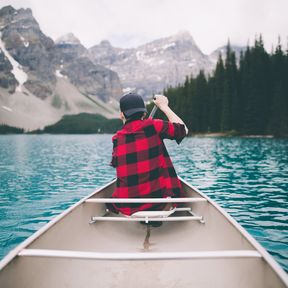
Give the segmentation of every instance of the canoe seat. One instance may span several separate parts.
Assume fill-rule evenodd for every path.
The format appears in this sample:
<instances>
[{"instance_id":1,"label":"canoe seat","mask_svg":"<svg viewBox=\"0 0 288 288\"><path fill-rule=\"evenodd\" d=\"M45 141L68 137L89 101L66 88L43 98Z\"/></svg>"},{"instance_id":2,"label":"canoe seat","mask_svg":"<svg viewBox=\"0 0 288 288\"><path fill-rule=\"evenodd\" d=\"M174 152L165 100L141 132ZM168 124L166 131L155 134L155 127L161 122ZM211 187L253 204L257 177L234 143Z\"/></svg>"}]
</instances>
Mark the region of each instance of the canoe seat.
<instances>
[{"instance_id":1,"label":"canoe seat","mask_svg":"<svg viewBox=\"0 0 288 288\"><path fill-rule=\"evenodd\" d=\"M190 207L180 208L176 208L176 207L166 211L160 210L162 211L139 211L134 213L129 217L136 218L144 218L148 221L144 221L147 223L149 222L149 218L163 218L168 217L173 214L177 211L186 211L191 212L191 208Z\"/></svg>"},{"instance_id":2,"label":"canoe seat","mask_svg":"<svg viewBox=\"0 0 288 288\"><path fill-rule=\"evenodd\" d=\"M184 207L180 208L174 208L170 210L164 211L163 210L159 211L139 211L134 213L130 216L125 215L121 216L97 216L91 217L90 225L96 222L97 221L123 221L130 222L128 221L141 222L139 221L144 222L146 223L158 221L161 219L161 221L167 222L178 221L191 221L196 220L202 222L200 223L205 223L205 222L202 216L198 216L193 213L190 207ZM176 212L180 212L185 211L189 213L189 216L178 216L168 217L171 216Z\"/></svg>"}]
</instances>

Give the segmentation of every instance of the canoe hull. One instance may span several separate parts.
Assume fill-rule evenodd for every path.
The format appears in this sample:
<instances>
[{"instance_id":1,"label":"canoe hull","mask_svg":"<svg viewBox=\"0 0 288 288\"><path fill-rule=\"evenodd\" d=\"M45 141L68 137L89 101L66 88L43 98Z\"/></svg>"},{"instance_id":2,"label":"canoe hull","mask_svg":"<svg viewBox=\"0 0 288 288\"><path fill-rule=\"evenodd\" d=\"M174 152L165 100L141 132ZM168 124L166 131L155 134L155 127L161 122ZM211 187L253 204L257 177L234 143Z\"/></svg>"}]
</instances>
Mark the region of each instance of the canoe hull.
<instances>
[{"instance_id":1,"label":"canoe hull","mask_svg":"<svg viewBox=\"0 0 288 288\"><path fill-rule=\"evenodd\" d=\"M94 224L89 224L90 216L101 215L105 213L105 204L86 203L84 199L44 228L35 236L30 237L27 241L8 255L11 259L2 260L2 269L0 273L0 287L7 287L115 287L134 287L137 280L137 287L146 287L150 285L161 287L265 287L288 287L287 275L264 249L238 224L220 208L203 194L183 181L184 187L189 197L199 197L207 198L207 202L190 204L195 214L204 216L205 225L198 221L172 222L164 223L160 228L149 228L136 222L98 222ZM110 197L116 183L112 183L90 195L89 199ZM22 251L34 251L46 250L51 256L20 256ZM152 255L173 255L165 259L157 258L152 260ZM254 256L244 255L244 251L256 252ZM104 259L114 253L119 259ZM147 255L148 259L142 259L141 255ZM60 250L65 252L61 257ZM101 259L96 255L104 255ZM128 260L132 254L134 259Z\"/></svg>"}]
</instances>

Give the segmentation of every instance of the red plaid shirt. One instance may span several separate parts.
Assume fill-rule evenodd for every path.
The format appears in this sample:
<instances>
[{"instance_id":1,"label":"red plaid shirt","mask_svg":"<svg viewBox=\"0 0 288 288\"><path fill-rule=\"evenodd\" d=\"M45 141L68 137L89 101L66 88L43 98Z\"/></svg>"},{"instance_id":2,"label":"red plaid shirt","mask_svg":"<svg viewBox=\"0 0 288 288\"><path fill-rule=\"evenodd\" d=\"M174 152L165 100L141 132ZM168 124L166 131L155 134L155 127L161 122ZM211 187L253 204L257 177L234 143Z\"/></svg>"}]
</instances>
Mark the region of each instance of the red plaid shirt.
<instances>
[{"instance_id":1,"label":"red plaid shirt","mask_svg":"<svg viewBox=\"0 0 288 288\"><path fill-rule=\"evenodd\" d=\"M186 135L185 126L181 124L168 122L161 120L149 118L145 120L135 120L130 122L126 122L122 129L117 132L113 137L113 149L111 165L116 168L117 176L116 189L111 197L118 198L152 198L175 197L183 197L184 195L181 185L162 139L175 139L179 144ZM138 211L147 210L162 210L165 204L156 204L148 203L142 204L136 203L130 204L122 203L120 204L113 204L108 206L113 212L120 212L126 215L130 215Z\"/></svg>"}]
</instances>

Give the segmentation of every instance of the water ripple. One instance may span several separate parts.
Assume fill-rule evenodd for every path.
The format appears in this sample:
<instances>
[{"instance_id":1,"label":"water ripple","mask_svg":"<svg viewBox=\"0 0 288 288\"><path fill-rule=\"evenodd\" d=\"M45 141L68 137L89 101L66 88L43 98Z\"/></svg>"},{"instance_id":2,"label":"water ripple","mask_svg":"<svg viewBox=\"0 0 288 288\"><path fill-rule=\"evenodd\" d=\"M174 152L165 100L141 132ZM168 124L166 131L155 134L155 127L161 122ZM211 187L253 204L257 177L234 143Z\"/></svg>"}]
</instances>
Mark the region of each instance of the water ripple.
<instances>
[{"instance_id":1,"label":"water ripple","mask_svg":"<svg viewBox=\"0 0 288 288\"><path fill-rule=\"evenodd\" d=\"M287 271L288 269L288 173L288 140L282 139L250 139L232 138L228 139L214 138L191 138L185 140L182 148L176 148L171 142L167 141L168 148L178 172L183 178L197 187L204 192L224 208L260 242L276 259Z\"/></svg>"}]
</instances>

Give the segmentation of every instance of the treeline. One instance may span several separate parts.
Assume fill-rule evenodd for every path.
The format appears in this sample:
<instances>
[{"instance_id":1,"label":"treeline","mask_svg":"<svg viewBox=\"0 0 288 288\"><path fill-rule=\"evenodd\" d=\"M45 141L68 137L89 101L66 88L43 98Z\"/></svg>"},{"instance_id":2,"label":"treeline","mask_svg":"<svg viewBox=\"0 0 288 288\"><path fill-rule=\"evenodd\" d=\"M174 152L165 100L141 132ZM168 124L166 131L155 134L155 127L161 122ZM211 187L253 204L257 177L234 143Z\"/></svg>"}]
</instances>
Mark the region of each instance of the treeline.
<instances>
[{"instance_id":1,"label":"treeline","mask_svg":"<svg viewBox=\"0 0 288 288\"><path fill-rule=\"evenodd\" d=\"M209 133L220 132L236 134L272 134L276 136L288 136L288 51L284 52L281 45L280 40L275 50L270 55L265 51L261 35L255 42L254 47L247 47L246 51L241 53L239 62L238 64L234 53L231 49L228 42L225 62L220 53L216 68L212 74L206 77L202 70L196 77L187 77L185 83L176 87L169 87L163 94L168 96L171 107L185 122L191 132L202 133Z\"/></svg>"},{"instance_id":2,"label":"treeline","mask_svg":"<svg viewBox=\"0 0 288 288\"><path fill-rule=\"evenodd\" d=\"M46 133L51 134L102 134L106 133L109 134L114 133L121 128L123 124L120 119L108 119L103 116L98 114L81 113L76 115L65 115L61 120L56 123L52 125L46 126L45 128L27 132L24 131L24 129L12 127L4 124L0 124L0 134L24 134L22 133L31 134L42 134Z\"/></svg>"},{"instance_id":3,"label":"treeline","mask_svg":"<svg viewBox=\"0 0 288 288\"><path fill-rule=\"evenodd\" d=\"M22 134L24 133L24 129L20 128L12 127L4 124L0 124L0 135L3 134Z\"/></svg>"},{"instance_id":4,"label":"treeline","mask_svg":"<svg viewBox=\"0 0 288 288\"><path fill-rule=\"evenodd\" d=\"M47 126L42 130L38 130L30 132L29 134L41 134L45 133L56 134L97 134L110 133L114 133L121 128L122 124L121 119L108 119L102 116L103 115L85 113L81 113L76 115L65 115L61 120L56 123L52 125Z\"/></svg>"}]
</instances>

